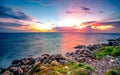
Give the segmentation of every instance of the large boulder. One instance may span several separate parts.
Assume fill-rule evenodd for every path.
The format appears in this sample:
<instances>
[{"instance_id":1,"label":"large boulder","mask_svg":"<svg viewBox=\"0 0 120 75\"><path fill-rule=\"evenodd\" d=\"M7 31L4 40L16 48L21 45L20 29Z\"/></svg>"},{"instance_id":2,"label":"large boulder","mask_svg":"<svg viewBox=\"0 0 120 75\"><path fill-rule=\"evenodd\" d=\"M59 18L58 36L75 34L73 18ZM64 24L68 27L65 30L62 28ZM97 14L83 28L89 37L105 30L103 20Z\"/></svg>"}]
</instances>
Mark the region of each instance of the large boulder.
<instances>
[{"instance_id":1,"label":"large boulder","mask_svg":"<svg viewBox=\"0 0 120 75\"><path fill-rule=\"evenodd\" d=\"M23 69L19 67L10 67L9 71L13 73L15 75L23 75Z\"/></svg>"}]
</instances>

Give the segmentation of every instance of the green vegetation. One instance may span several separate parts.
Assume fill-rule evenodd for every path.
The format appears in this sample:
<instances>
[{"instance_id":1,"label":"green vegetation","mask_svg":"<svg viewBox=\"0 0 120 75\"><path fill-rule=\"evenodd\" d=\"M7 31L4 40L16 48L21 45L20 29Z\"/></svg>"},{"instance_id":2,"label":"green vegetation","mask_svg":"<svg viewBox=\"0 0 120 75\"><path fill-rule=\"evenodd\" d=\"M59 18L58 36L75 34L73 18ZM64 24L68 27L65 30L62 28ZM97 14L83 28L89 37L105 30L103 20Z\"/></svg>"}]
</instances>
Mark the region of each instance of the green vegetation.
<instances>
[{"instance_id":1,"label":"green vegetation","mask_svg":"<svg viewBox=\"0 0 120 75\"><path fill-rule=\"evenodd\" d=\"M99 59L100 59L106 55L109 55L115 57L119 55L120 55L120 46L103 46L105 47L101 47L99 51L95 52L94 55Z\"/></svg>"},{"instance_id":2,"label":"green vegetation","mask_svg":"<svg viewBox=\"0 0 120 75\"><path fill-rule=\"evenodd\" d=\"M35 67L31 69L29 73L26 74L28 75L34 75L32 74L36 73L36 75L88 75L88 73L90 73L94 71L94 69L89 65L87 65L82 63L68 62L70 63L62 64L47 64L49 65L43 64L39 64L35 66Z\"/></svg>"},{"instance_id":3,"label":"green vegetation","mask_svg":"<svg viewBox=\"0 0 120 75\"><path fill-rule=\"evenodd\" d=\"M120 66L119 68L113 69L106 72L105 75L120 75Z\"/></svg>"}]
</instances>

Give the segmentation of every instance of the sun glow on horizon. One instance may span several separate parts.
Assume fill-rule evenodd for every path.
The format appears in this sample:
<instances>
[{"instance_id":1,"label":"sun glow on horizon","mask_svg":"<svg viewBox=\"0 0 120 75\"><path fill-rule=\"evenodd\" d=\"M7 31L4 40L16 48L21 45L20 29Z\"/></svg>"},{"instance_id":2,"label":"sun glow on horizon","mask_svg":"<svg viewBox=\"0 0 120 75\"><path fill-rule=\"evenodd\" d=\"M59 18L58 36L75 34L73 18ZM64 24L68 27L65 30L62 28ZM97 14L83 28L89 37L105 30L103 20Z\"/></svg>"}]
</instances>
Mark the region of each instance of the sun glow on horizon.
<instances>
[{"instance_id":1,"label":"sun glow on horizon","mask_svg":"<svg viewBox=\"0 0 120 75\"><path fill-rule=\"evenodd\" d=\"M78 25L79 25L83 22L78 19L72 18L66 18L62 20L58 23L59 26L63 26L72 27Z\"/></svg>"},{"instance_id":2,"label":"sun glow on horizon","mask_svg":"<svg viewBox=\"0 0 120 75\"><path fill-rule=\"evenodd\" d=\"M114 28L116 28L112 25L108 25L104 26L98 26L94 27L93 25L93 28L101 30L106 30Z\"/></svg>"},{"instance_id":3,"label":"sun glow on horizon","mask_svg":"<svg viewBox=\"0 0 120 75\"><path fill-rule=\"evenodd\" d=\"M51 30L53 28L49 25L37 23L36 22L33 26L34 29L37 30Z\"/></svg>"}]
</instances>

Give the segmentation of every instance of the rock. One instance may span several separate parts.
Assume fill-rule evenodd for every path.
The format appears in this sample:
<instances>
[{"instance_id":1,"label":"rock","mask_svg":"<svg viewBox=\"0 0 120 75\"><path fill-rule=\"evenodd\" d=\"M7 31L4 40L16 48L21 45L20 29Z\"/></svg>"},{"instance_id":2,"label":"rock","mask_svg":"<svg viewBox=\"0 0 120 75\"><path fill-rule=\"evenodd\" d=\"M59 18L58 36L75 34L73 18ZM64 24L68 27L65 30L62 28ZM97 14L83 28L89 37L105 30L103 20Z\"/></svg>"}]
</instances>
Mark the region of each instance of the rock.
<instances>
[{"instance_id":1,"label":"rock","mask_svg":"<svg viewBox=\"0 0 120 75\"><path fill-rule=\"evenodd\" d=\"M33 58L29 58L26 60L29 60L28 64L31 65L35 63L35 59Z\"/></svg>"},{"instance_id":2,"label":"rock","mask_svg":"<svg viewBox=\"0 0 120 75\"><path fill-rule=\"evenodd\" d=\"M35 73L40 72L41 69L39 68L35 70Z\"/></svg>"},{"instance_id":3,"label":"rock","mask_svg":"<svg viewBox=\"0 0 120 75\"><path fill-rule=\"evenodd\" d=\"M0 75L3 68L0 67Z\"/></svg>"},{"instance_id":4,"label":"rock","mask_svg":"<svg viewBox=\"0 0 120 75\"><path fill-rule=\"evenodd\" d=\"M21 61L21 65L31 65L35 63L35 59L33 58L26 58L19 60Z\"/></svg>"},{"instance_id":5,"label":"rock","mask_svg":"<svg viewBox=\"0 0 120 75\"><path fill-rule=\"evenodd\" d=\"M12 63L12 65L20 65L21 63L21 61L19 60L13 60Z\"/></svg>"},{"instance_id":6,"label":"rock","mask_svg":"<svg viewBox=\"0 0 120 75\"><path fill-rule=\"evenodd\" d=\"M74 52L70 52L72 53L68 52L64 55L67 57L73 56Z\"/></svg>"},{"instance_id":7,"label":"rock","mask_svg":"<svg viewBox=\"0 0 120 75\"><path fill-rule=\"evenodd\" d=\"M67 57L68 57L72 54L69 52L68 52L64 55Z\"/></svg>"},{"instance_id":8,"label":"rock","mask_svg":"<svg viewBox=\"0 0 120 75\"><path fill-rule=\"evenodd\" d=\"M120 46L120 38L116 39L109 39L108 41L108 45L111 46Z\"/></svg>"},{"instance_id":9,"label":"rock","mask_svg":"<svg viewBox=\"0 0 120 75\"><path fill-rule=\"evenodd\" d=\"M57 55L51 55L50 59L53 60L57 60L57 61L61 59L61 60L65 60L67 59L60 54L55 54Z\"/></svg>"},{"instance_id":10,"label":"rock","mask_svg":"<svg viewBox=\"0 0 120 75\"><path fill-rule=\"evenodd\" d=\"M57 60L55 60L50 63L52 64L56 64L57 65L58 64Z\"/></svg>"},{"instance_id":11,"label":"rock","mask_svg":"<svg viewBox=\"0 0 120 75\"><path fill-rule=\"evenodd\" d=\"M41 61L45 64L50 63L50 60L49 62L50 59L44 59Z\"/></svg>"},{"instance_id":12,"label":"rock","mask_svg":"<svg viewBox=\"0 0 120 75\"><path fill-rule=\"evenodd\" d=\"M35 63L38 62L40 62L40 57L36 57L35 59Z\"/></svg>"},{"instance_id":13,"label":"rock","mask_svg":"<svg viewBox=\"0 0 120 75\"><path fill-rule=\"evenodd\" d=\"M43 54L42 56L41 54L40 61L43 62L44 64L49 63L50 63L50 55L48 54Z\"/></svg>"},{"instance_id":14,"label":"rock","mask_svg":"<svg viewBox=\"0 0 120 75\"><path fill-rule=\"evenodd\" d=\"M19 67L10 67L10 71L15 75L22 75L23 73L23 69L22 69Z\"/></svg>"},{"instance_id":15,"label":"rock","mask_svg":"<svg viewBox=\"0 0 120 75\"><path fill-rule=\"evenodd\" d=\"M29 65L24 65L20 66L23 71L25 72L29 70Z\"/></svg>"},{"instance_id":16,"label":"rock","mask_svg":"<svg viewBox=\"0 0 120 75\"><path fill-rule=\"evenodd\" d=\"M67 63L69 61L65 60L58 60L58 63L63 64Z\"/></svg>"},{"instance_id":17,"label":"rock","mask_svg":"<svg viewBox=\"0 0 120 75\"><path fill-rule=\"evenodd\" d=\"M76 45L78 46L74 47L76 49L80 49L86 47L83 45Z\"/></svg>"},{"instance_id":18,"label":"rock","mask_svg":"<svg viewBox=\"0 0 120 75\"><path fill-rule=\"evenodd\" d=\"M23 58L25 59L16 60L15 59L12 63L12 65L20 66L18 65L28 65L26 64L31 65L35 63L35 59L33 58Z\"/></svg>"},{"instance_id":19,"label":"rock","mask_svg":"<svg viewBox=\"0 0 120 75\"><path fill-rule=\"evenodd\" d=\"M7 71L7 68L3 68L2 70L1 68L0 74L5 73L3 72Z\"/></svg>"},{"instance_id":20,"label":"rock","mask_svg":"<svg viewBox=\"0 0 120 75\"><path fill-rule=\"evenodd\" d=\"M85 62L86 57L85 59L85 57L82 57L74 59L79 62Z\"/></svg>"},{"instance_id":21,"label":"rock","mask_svg":"<svg viewBox=\"0 0 120 75\"><path fill-rule=\"evenodd\" d=\"M40 56L42 57L40 58L47 59L51 56L48 54L44 54Z\"/></svg>"},{"instance_id":22,"label":"rock","mask_svg":"<svg viewBox=\"0 0 120 75\"><path fill-rule=\"evenodd\" d=\"M116 59L110 59L110 62L109 62L112 67L115 67L119 65L120 67L120 60L118 56Z\"/></svg>"},{"instance_id":23,"label":"rock","mask_svg":"<svg viewBox=\"0 0 120 75\"><path fill-rule=\"evenodd\" d=\"M15 75L15 74L13 74L13 73L9 71L4 71L6 72L2 73L2 75ZM16 75L19 75L17 73Z\"/></svg>"},{"instance_id":24,"label":"rock","mask_svg":"<svg viewBox=\"0 0 120 75\"><path fill-rule=\"evenodd\" d=\"M55 56L54 54L50 56L51 61L52 60L55 60L56 58L56 54Z\"/></svg>"}]
</instances>

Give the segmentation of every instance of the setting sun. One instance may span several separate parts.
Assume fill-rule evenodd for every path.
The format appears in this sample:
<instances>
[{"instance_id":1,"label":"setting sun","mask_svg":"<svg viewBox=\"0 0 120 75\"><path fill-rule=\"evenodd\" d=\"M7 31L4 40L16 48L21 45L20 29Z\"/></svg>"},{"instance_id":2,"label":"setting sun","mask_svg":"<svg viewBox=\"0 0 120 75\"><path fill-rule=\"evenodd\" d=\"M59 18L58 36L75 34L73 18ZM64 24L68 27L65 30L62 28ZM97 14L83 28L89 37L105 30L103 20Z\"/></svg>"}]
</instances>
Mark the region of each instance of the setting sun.
<instances>
[{"instance_id":1,"label":"setting sun","mask_svg":"<svg viewBox=\"0 0 120 75\"><path fill-rule=\"evenodd\" d=\"M78 26L79 25L82 23L80 20L73 18L65 18L67 19L63 19L63 20L59 22L59 25L64 26L72 27L76 25Z\"/></svg>"},{"instance_id":2,"label":"setting sun","mask_svg":"<svg viewBox=\"0 0 120 75\"><path fill-rule=\"evenodd\" d=\"M33 29L39 31L47 31L52 29L53 28L49 25L42 24L38 23L36 23L33 25Z\"/></svg>"}]
</instances>

